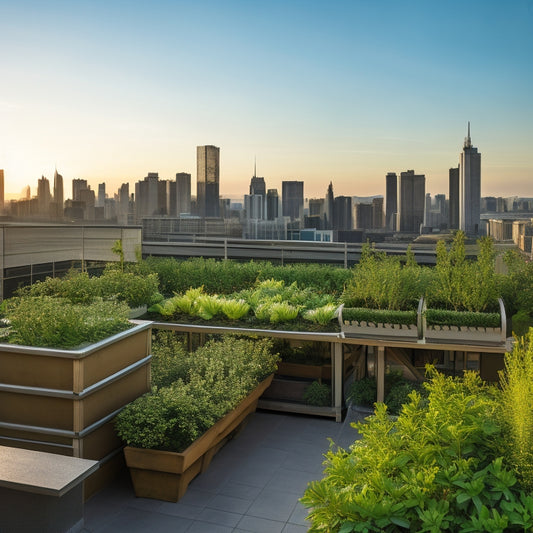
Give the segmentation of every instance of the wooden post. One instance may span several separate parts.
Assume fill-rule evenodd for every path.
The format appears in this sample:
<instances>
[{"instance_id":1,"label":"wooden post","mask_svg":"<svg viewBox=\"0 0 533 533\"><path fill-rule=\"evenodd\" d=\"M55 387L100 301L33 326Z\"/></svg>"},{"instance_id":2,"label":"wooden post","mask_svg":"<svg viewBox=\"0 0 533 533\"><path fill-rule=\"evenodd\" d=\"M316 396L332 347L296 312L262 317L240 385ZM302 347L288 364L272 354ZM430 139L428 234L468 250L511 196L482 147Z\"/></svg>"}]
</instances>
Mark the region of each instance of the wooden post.
<instances>
[{"instance_id":1,"label":"wooden post","mask_svg":"<svg viewBox=\"0 0 533 533\"><path fill-rule=\"evenodd\" d=\"M377 402L384 402L385 382L385 346L377 346L376 370L377 390Z\"/></svg>"}]
</instances>

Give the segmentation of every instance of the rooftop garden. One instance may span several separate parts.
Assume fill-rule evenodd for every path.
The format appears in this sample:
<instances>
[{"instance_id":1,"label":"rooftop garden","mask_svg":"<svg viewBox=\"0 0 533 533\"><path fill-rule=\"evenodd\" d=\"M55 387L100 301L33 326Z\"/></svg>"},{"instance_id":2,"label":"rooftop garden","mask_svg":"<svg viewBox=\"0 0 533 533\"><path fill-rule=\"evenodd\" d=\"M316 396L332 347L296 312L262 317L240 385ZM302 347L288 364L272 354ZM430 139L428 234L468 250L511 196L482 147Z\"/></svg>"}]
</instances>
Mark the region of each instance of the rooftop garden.
<instances>
[{"instance_id":1,"label":"rooftop garden","mask_svg":"<svg viewBox=\"0 0 533 533\"><path fill-rule=\"evenodd\" d=\"M513 352L506 354L505 371L501 372L501 386L486 385L475 372L467 372L461 377L447 377L428 366L428 378L422 393L413 390L397 416L390 416L387 404L376 404L374 414L362 422L353 425L362 436L347 449L336 449L333 445L326 456L323 480L310 483L301 501L310 509L311 532L325 531L346 533L353 532L490 532L533 531L533 422L533 327L527 336L516 343Z\"/></svg>"}]
</instances>

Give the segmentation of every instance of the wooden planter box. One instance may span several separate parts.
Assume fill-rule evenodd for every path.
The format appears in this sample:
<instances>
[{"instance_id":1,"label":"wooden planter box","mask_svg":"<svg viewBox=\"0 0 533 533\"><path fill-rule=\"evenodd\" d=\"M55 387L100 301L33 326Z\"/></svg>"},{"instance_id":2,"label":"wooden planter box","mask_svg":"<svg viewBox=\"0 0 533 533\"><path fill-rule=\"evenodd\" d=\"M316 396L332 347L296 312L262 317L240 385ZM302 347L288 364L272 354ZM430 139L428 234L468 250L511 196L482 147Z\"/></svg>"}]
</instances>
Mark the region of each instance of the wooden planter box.
<instances>
[{"instance_id":1,"label":"wooden planter box","mask_svg":"<svg viewBox=\"0 0 533 533\"><path fill-rule=\"evenodd\" d=\"M182 452L174 452L128 447L124 447L124 454L131 477L136 496L176 502L184 495L190 482L200 473L205 471L216 453L234 434L243 424L249 415L255 412L259 398L272 381L273 374L262 382L234 409L227 414Z\"/></svg>"},{"instance_id":2,"label":"wooden planter box","mask_svg":"<svg viewBox=\"0 0 533 533\"><path fill-rule=\"evenodd\" d=\"M0 344L0 440L8 446L37 450L99 461L101 467L121 451L122 444L114 432L113 423L114 416L127 404L150 389L151 331L151 322L137 323L130 329L79 350L64 350ZM103 467L88 479L102 477ZM101 487L88 482L96 490Z\"/></svg>"},{"instance_id":3,"label":"wooden planter box","mask_svg":"<svg viewBox=\"0 0 533 533\"><path fill-rule=\"evenodd\" d=\"M317 365L312 365L297 363L282 362L278 363L278 367L276 374L280 376L297 377L318 380L323 380L321 379L330 380L331 378L331 364Z\"/></svg>"}]
</instances>

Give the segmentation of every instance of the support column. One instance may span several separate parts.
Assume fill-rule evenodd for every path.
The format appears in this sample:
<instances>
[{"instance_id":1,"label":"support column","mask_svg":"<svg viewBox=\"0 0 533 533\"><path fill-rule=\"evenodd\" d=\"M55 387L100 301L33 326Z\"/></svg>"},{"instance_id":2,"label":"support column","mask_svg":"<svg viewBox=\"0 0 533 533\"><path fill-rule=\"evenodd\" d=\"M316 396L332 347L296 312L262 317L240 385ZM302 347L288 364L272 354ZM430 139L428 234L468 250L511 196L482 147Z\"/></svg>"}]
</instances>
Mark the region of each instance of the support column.
<instances>
[{"instance_id":1,"label":"support column","mask_svg":"<svg viewBox=\"0 0 533 533\"><path fill-rule=\"evenodd\" d=\"M377 391L377 402L384 402L385 386L385 346L377 346L376 369Z\"/></svg>"},{"instance_id":2,"label":"support column","mask_svg":"<svg viewBox=\"0 0 533 533\"><path fill-rule=\"evenodd\" d=\"M334 404L336 419L337 423L342 421L343 395L344 384L343 375L343 344L339 342L334 342L332 345L333 352L332 356L333 370L333 386Z\"/></svg>"}]
</instances>

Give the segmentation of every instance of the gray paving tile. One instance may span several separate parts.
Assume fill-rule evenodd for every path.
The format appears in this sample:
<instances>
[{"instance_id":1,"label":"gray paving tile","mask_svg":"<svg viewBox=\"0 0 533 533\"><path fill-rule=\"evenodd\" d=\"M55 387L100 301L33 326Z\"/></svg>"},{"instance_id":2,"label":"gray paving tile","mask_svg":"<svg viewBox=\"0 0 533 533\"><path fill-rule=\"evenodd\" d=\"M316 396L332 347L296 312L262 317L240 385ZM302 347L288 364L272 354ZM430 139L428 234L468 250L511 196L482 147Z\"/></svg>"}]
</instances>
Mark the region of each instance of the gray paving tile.
<instances>
[{"instance_id":1,"label":"gray paving tile","mask_svg":"<svg viewBox=\"0 0 533 533\"><path fill-rule=\"evenodd\" d=\"M229 479L231 482L251 485L257 487L264 487L269 481L273 475L274 471L271 465L267 463L255 463L253 464L249 464L233 471Z\"/></svg>"},{"instance_id":2,"label":"gray paving tile","mask_svg":"<svg viewBox=\"0 0 533 533\"><path fill-rule=\"evenodd\" d=\"M235 513L241 514L245 514L248 510L252 503L250 500L232 497L221 495L217 495L210 501L208 507L214 509Z\"/></svg>"},{"instance_id":3,"label":"gray paving tile","mask_svg":"<svg viewBox=\"0 0 533 533\"><path fill-rule=\"evenodd\" d=\"M295 506L297 497L292 493L282 491L275 489L264 489L250 507L246 513L249 516L264 518L266 519L273 518L284 523L288 520Z\"/></svg>"},{"instance_id":4,"label":"gray paving tile","mask_svg":"<svg viewBox=\"0 0 533 533\"><path fill-rule=\"evenodd\" d=\"M309 528L305 526L293 524L288 523L290 524L286 524L282 531L282 533L303 533L307 532Z\"/></svg>"},{"instance_id":5,"label":"gray paving tile","mask_svg":"<svg viewBox=\"0 0 533 533\"><path fill-rule=\"evenodd\" d=\"M184 496L180 499L178 503L181 504L202 507L202 508L206 506L214 496L214 494L208 491L193 487L190 484Z\"/></svg>"},{"instance_id":6,"label":"gray paving tile","mask_svg":"<svg viewBox=\"0 0 533 533\"><path fill-rule=\"evenodd\" d=\"M295 507L289 518L288 522L291 524L300 525L310 527L310 522L306 518L309 512L309 509L305 507L300 503L298 502Z\"/></svg>"},{"instance_id":7,"label":"gray paving tile","mask_svg":"<svg viewBox=\"0 0 533 533\"><path fill-rule=\"evenodd\" d=\"M179 516L185 518L195 519L199 517L204 507L193 505L183 504L181 501L177 503L163 502L162 506L158 510L158 512L175 516Z\"/></svg>"},{"instance_id":8,"label":"gray paving tile","mask_svg":"<svg viewBox=\"0 0 533 533\"><path fill-rule=\"evenodd\" d=\"M291 493L299 497L303 494L309 482L315 480L316 476L312 473L306 472L300 470L286 469L278 469L266 486L267 489L275 489Z\"/></svg>"},{"instance_id":9,"label":"gray paving tile","mask_svg":"<svg viewBox=\"0 0 533 533\"><path fill-rule=\"evenodd\" d=\"M187 533L232 533L235 529L232 527L224 526L202 521L196 521L187 529Z\"/></svg>"},{"instance_id":10,"label":"gray paving tile","mask_svg":"<svg viewBox=\"0 0 533 533\"><path fill-rule=\"evenodd\" d=\"M252 533L281 533L285 524L284 522L250 516L247 515L243 517L241 521L239 522L237 531Z\"/></svg>"},{"instance_id":11,"label":"gray paving tile","mask_svg":"<svg viewBox=\"0 0 533 533\"><path fill-rule=\"evenodd\" d=\"M184 518L161 514L156 512L150 512L132 508L125 509L108 524L101 528L93 529L93 533L144 533L148 531L151 533L166 533L170 531L174 533L185 533L191 525L192 521Z\"/></svg>"},{"instance_id":12,"label":"gray paving tile","mask_svg":"<svg viewBox=\"0 0 533 533\"><path fill-rule=\"evenodd\" d=\"M231 481L227 483L220 489L219 494L226 496L238 498L247 500L251 501L255 500L261 491L263 487L258 487L241 483L237 483Z\"/></svg>"},{"instance_id":13,"label":"gray paving tile","mask_svg":"<svg viewBox=\"0 0 533 533\"><path fill-rule=\"evenodd\" d=\"M217 509L204 508L196 521L204 521L209 523L231 527L235 527L242 518L242 513L237 513L229 512Z\"/></svg>"}]
</instances>

